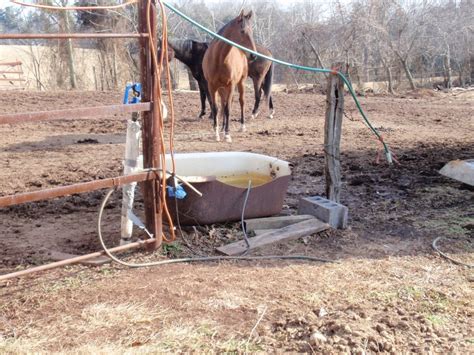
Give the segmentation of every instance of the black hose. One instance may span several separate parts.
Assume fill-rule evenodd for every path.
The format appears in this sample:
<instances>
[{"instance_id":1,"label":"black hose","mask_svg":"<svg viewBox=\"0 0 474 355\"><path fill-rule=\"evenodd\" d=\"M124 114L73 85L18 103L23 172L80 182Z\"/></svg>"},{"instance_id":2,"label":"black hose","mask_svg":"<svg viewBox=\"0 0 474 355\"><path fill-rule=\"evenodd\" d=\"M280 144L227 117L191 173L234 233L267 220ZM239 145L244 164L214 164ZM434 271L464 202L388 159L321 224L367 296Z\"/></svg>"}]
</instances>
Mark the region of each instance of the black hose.
<instances>
[{"instance_id":1,"label":"black hose","mask_svg":"<svg viewBox=\"0 0 474 355\"><path fill-rule=\"evenodd\" d=\"M474 265L461 262L454 259L450 257L446 254L441 251L440 250L437 246L437 242L442 239L445 237L438 237L432 241L432 248L443 257L457 265L469 267L467 268L474 268Z\"/></svg>"},{"instance_id":2,"label":"black hose","mask_svg":"<svg viewBox=\"0 0 474 355\"><path fill-rule=\"evenodd\" d=\"M111 188L106 194L100 206L98 218L98 234L101 245L105 253L115 262L128 267L135 268L157 266L168 264L183 263L216 261L233 260L299 260L315 262L339 263L337 261L326 259L300 255L290 256L280 255L258 256L211 256L187 258L171 259L147 263L129 263L121 260L114 256L107 248L103 239L101 224L103 213L109 199L115 189Z\"/></svg>"}]
</instances>

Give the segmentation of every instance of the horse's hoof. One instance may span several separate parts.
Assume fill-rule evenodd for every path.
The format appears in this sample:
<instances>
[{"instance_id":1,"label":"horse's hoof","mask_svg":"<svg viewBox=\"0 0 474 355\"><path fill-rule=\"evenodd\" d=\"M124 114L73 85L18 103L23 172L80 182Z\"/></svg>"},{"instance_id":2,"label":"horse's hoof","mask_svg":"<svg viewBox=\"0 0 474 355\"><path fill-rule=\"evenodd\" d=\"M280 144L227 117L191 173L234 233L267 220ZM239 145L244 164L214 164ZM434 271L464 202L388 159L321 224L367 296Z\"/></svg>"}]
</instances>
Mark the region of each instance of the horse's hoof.
<instances>
[{"instance_id":1,"label":"horse's hoof","mask_svg":"<svg viewBox=\"0 0 474 355\"><path fill-rule=\"evenodd\" d=\"M220 142L220 137L221 136L217 135L215 137L216 142Z\"/></svg>"},{"instance_id":2,"label":"horse's hoof","mask_svg":"<svg viewBox=\"0 0 474 355\"><path fill-rule=\"evenodd\" d=\"M225 141L229 143L233 142L232 141L231 136L228 134L226 134L225 137Z\"/></svg>"},{"instance_id":3,"label":"horse's hoof","mask_svg":"<svg viewBox=\"0 0 474 355\"><path fill-rule=\"evenodd\" d=\"M246 132L247 130L245 124L243 124L242 126L241 124L240 131L242 132Z\"/></svg>"},{"instance_id":4,"label":"horse's hoof","mask_svg":"<svg viewBox=\"0 0 474 355\"><path fill-rule=\"evenodd\" d=\"M270 114L268 117L269 119L273 119L274 118L273 114Z\"/></svg>"},{"instance_id":5,"label":"horse's hoof","mask_svg":"<svg viewBox=\"0 0 474 355\"><path fill-rule=\"evenodd\" d=\"M256 113L252 113L251 118L252 119L256 119L259 113L258 112Z\"/></svg>"}]
</instances>

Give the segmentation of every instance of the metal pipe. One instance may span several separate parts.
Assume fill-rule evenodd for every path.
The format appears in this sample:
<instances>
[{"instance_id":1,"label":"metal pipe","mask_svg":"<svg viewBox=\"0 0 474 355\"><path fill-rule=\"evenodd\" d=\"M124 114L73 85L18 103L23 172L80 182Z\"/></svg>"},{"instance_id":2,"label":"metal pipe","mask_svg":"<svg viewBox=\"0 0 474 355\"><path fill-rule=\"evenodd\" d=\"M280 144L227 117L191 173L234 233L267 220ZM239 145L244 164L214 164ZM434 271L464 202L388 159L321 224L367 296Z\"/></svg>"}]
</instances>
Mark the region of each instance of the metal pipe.
<instances>
[{"instance_id":1,"label":"metal pipe","mask_svg":"<svg viewBox=\"0 0 474 355\"><path fill-rule=\"evenodd\" d=\"M0 197L0 207L6 207L24 203L37 201L65 196L75 194L93 191L101 189L114 187L135 182L151 181L158 178L158 174L152 170L145 172L123 176L98 180L53 188L42 190L9 195Z\"/></svg>"},{"instance_id":2,"label":"metal pipe","mask_svg":"<svg viewBox=\"0 0 474 355\"><path fill-rule=\"evenodd\" d=\"M55 262L40 266L27 269L6 274L0 276L0 282L13 278L22 276L37 272L48 270L62 266L68 265L76 263L94 258L105 255L105 251L100 251L68 259ZM109 251L116 252L124 251L155 242L155 238L151 238L146 240L132 243L108 249Z\"/></svg>"},{"instance_id":3,"label":"metal pipe","mask_svg":"<svg viewBox=\"0 0 474 355\"><path fill-rule=\"evenodd\" d=\"M17 66L22 64L22 62L20 61L16 61L14 62L0 62L0 66ZM0 35L1 37L1 33Z\"/></svg>"},{"instance_id":4,"label":"metal pipe","mask_svg":"<svg viewBox=\"0 0 474 355\"><path fill-rule=\"evenodd\" d=\"M25 81L25 79L21 78L0 78L0 81Z\"/></svg>"},{"instance_id":5,"label":"metal pipe","mask_svg":"<svg viewBox=\"0 0 474 355\"><path fill-rule=\"evenodd\" d=\"M142 131L143 163L144 168L159 168L159 161L160 129L157 114L157 107L154 105L153 109L142 114ZM156 243L150 246L150 249L157 249L162 241L162 206L160 206L159 184L152 182L143 184L143 196L145 208L146 227L156 238ZM155 101L158 81L157 72L152 60L152 47L157 45L156 41L151 43L150 38L147 39L143 38L140 41L142 50L140 52L140 60L142 92L143 101ZM152 34L157 32L157 27L156 18L157 16L155 4L150 3L150 15L147 10L148 0L140 0L138 10L138 30L142 33L148 33Z\"/></svg>"},{"instance_id":6,"label":"metal pipe","mask_svg":"<svg viewBox=\"0 0 474 355\"><path fill-rule=\"evenodd\" d=\"M81 119L90 118L95 118L102 115L109 115L125 113L150 111L152 105L149 101L143 103L128 105L116 105L92 107L67 109L56 110L24 113L5 114L0 116L0 124L16 124L20 123L57 120L67 120L81 118Z\"/></svg>"},{"instance_id":7,"label":"metal pipe","mask_svg":"<svg viewBox=\"0 0 474 355\"><path fill-rule=\"evenodd\" d=\"M0 34L0 40L17 39L26 39L30 40L37 39L57 39L61 40L66 39L88 39L111 38L148 38L148 33L52 33L48 34L30 33L23 33L21 34Z\"/></svg>"}]
</instances>

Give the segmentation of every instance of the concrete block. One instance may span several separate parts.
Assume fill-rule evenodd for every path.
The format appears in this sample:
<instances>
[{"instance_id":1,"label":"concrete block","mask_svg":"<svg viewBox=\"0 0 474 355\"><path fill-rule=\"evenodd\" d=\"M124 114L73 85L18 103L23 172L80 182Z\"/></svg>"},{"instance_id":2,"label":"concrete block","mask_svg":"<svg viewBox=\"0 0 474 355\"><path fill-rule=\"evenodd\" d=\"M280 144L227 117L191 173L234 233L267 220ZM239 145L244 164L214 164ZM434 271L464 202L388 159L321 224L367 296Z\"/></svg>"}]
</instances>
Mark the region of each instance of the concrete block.
<instances>
[{"instance_id":1,"label":"concrete block","mask_svg":"<svg viewBox=\"0 0 474 355\"><path fill-rule=\"evenodd\" d=\"M347 228L348 218L348 207L319 196L312 196L310 197L300 198L299 202L298 213L306 215L312 215L324 222L328 223L331 227L341 229Z\"/></svg>"}]
</instances>

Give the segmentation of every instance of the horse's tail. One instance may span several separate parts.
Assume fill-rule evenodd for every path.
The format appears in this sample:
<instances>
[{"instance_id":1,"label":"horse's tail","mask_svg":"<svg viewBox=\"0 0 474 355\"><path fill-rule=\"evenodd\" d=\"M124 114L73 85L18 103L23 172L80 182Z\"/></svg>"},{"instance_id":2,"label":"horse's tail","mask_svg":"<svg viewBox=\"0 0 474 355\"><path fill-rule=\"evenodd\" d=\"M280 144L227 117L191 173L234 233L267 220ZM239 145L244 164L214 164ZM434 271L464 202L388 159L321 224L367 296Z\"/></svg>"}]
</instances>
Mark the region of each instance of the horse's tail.
<instances>
[{"instance_id":1,"label":"horse's tail","mask_svg":"<svg viewBox=\"0 0 474 355\"><path fill-rule=\"evenodd\" d=\"M264 79L263 85L263 89L265 97L266 100L270 100L271 95L271 91L273 78L273 70L274 64L272 61L269 69Z\"/></svg>"}]
</instances>

